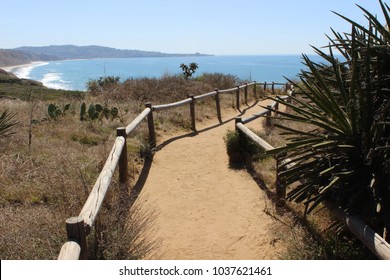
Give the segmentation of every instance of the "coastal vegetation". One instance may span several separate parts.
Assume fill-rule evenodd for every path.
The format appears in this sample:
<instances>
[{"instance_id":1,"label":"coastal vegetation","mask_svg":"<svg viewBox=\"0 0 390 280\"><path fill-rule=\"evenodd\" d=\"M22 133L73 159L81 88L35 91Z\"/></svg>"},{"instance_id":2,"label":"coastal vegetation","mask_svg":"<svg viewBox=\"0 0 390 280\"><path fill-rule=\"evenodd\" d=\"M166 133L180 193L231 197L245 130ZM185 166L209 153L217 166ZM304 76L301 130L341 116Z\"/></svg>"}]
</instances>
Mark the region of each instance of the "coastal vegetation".
<instances>
[{"instance_id":1,"label":"coastal vegetation","mask_svg":"<svg viewBox=\"0 0 390 280\"><path fill-rule=\"evenodd\" d=\"M1 73L2 98L0 98L1 114L6 110L7 137L0 137L0 226L0 259L55 259L66 237L64 221L69 217L77 215L84 203L105 161L113 140L116 136L116 128L127 125L143 110L147 100L156 104L172 102L186 98L188 93L198 95L218 88L231 88L241 82L235 76L218 74L205 74L198 78L186 80L183 76L164 76L160 78L142 78L116 82L95 92L64 92L46 88L39 83L20 79L6 72ZM131 208L125 228L118 227L117 218L123 209L117 209L118 178L114 178L111 189L103 207L96 229L89 237L90 247L89 258L94 259L128 259L141 258L157 245L148 231L152 226L154 214L142 215L137 208ZM128 139L128 154L131 185L135 183L148 156L147 126L143 124ZM155 124L157 136L190 128L190 117L186 109L179 108L155 115ZM202 101L197 112L197 122L215 116L215 102ZM236 104L230 97L221 97L221 108L231 108ZM150 236L149 240L144 240L145 236ZM115 81L115 77L108 79Z\"/></svg>"},{"instance_id":2,"label":"coastal vegetation","mask_svg":"<svg viewBox=\"0 0 390 280\"><path fill-rule=\"evenodd\" d=\"M193 62L187 65L183 63L180 66L181 70L182 68L183 76L187 79L188 79L192 77L192 76L195 72L198 67L198 64Z\"/></svg>"},{"instance_id":3,"label":"coastal vegetation","mask_svg":"<svg viewBox=\"0 0 390 280\"><path fill-rule=\"evenodd\" d=\"M367 28L352 20L339 15L351 24L351 32L343 34L333 31L334 38L330 38L328 53L319 49L314 50L326 61L321 64L312 62L307 56L303 57L307 70L303 70L300 76L300 83L295 83L296 93L292 103L281 101L289 110L286 114L281 111L279 119L286 122L277 126L287 138L287 144L270 153L286 153L284 158L289 158L291 162L279 166L279 174L291 188L288 193L288 199L305 204L305 214L310 213L322 203L331 203L340 207L345 212L358 215L386 239L389 240L390 219L390 208L389 139L389 89L390 33L386 27L390 24L389 6L380 2L386 23L382 24L377 20L376 16L359 6L368 20ZM307 130L298 130L291 128L290 122L307 123ZM336 50L343 56L339 60L334 54Z\"/></svg>"},{"instance_id":4,"label":"coastal vegetation","mask_svg":"<svg viewBox=\"0 0 390 280\"><path fill-rule=\"evenodd\" d=\"M248 142L243 146L238 133L229 131L225 139L229 155L237 157L250 172L255 172L268 185L274 185L276 171L288 190L288 199L298 204L287 205L286 212L280 215L264 208L293 233L287 258L302 259L347 258L366 258L360 244L337 223L324 205L335 205L347 213L356 214L388 240L390 210L389 141L389 103L388 96L389 70L390 8L380 0L386 24L380 23L376 17L361 7L368 21L368 28L339 15L351 24L351 32L342 34L334 31L327 52L314 48L325 63L316 63L303 56L306 69L301 72L299 81L291 81L296 89L292 104L270 96L285 106L286 110L278 112L274 125L265 132L268 141L280 148L264 153ZM1 86L0 145L0 208L0 259L55 259L66 235L63 222L68 217L77 215L105 161L110 145L115 137L115 128L126 125L143 110L146 102L157 104L173 102L218 88L231 88L242 82L234 76L218 74L204 74L194 79L185 75L166 75L159 78L140 78L121 81L116 77L103 77L89 83L87 92L61 92L47 89L40 84L27 80L20 80L5 72L1 72ZM124 228L119 227L118 218L126 210L118 207L118 178L113 178L113 185L96 227L88 240L92 245L88 256L93 259L139 259L149 253L157 243L147 231L153 223L153 213L143 217L134 207ZM150 159L146 127L144 123L132 136L127 145L132 185L138 178L143 164ZM179 130L188 130L191 126L188 112L178 108L172 111L156 114L154 121L158 137ZM214 102L201 100L202 108L196 118L201 121L214 116ZM288 164L279 164L277 170L268 163L270 154L289 160ZM230 96L221 98L221 108L234 109L235 103ZM294 215L292 225L284 220L292 213L291 208L304 216ZM265 158L260 162L250 161L250 155ZM335 56L335 50L342 55L342 60ZM307 214L313 214L314 218L307 219ZM307 230L300 230L301 225L305 225Z\"/></svg>"},{"instance_id":5,"label":"coastal vegetation","mask_svg":"<svg viewBox=\"0 0 390 280\"><path fill-rule=\"evenodd\" d=\"M311 61L305 54L303 60L306 67L299 76L300 81L289 81L295 86L295 93L291 103L276 97L269 97L285 106L286 111L273 111L279 115L274 117L273 126L262 136L276 148L267 152L256 153L247 148L238 154L249 153L256 159L260 158L262 162L248 162L247 158L241 157L238 161L255 171L270 187L275 181L275 171L287 192L287 199L293 203L288 205L295 212L301 212L305 223L311 228L317 228L322 232L321 237L312 231L313 242L317 244L317 250L313 250L307 258L372 258L365 251L362 245L335 218L335 213L326 209L340 209L345 213L358 216L386 240L389 241L390 216L389 135L389 69L388 64L390 57L389 39L390 9L383 1L379 1L386 23L380 23L376 16L359 6L369 22L366 27L339 14L336 14L351 24L351 33L338 33L332 29L333 38L329 36L329 46L324 50L313 47L315 51L322 59L321 63ZM227 153L239 148L243 149L246 145L237 140L238 136L233 133L227 133ZM309 252L304 249L305 243L301 241L293 243L294 251ZM277 171L267 156L275 156L282 163L277 165ZM302 248L297 249L296 244L301 244Z\"/></svg>"},{"instance_id":6,"label":"coastal vegetation","mask_svg":"<svg viewBox=\"0 0 390 280\"><path fill-rule=\"evenodd\" d=\"M81 91L76 91L58 90L50 89L46 87L40 82L28 79L20 79L13 74L0 69L0 98L17 99L26 101L30 99L45 100L57 100L68 99L79 100L84 99L85 93Z\"/></svg>"}]
</instances>

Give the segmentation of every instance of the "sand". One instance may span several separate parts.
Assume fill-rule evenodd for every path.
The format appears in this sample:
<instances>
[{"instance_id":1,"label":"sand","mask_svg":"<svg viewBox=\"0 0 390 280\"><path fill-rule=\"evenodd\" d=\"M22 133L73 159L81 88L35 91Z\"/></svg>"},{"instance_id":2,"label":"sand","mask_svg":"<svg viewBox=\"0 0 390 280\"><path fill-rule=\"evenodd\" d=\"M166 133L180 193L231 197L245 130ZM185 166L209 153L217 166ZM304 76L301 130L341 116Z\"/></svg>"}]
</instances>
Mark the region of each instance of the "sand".
<instances>
[{"instance_id":1,"label":"sand","mask_svg":"<svg viewBox=\"0 0 390 280\"><path fill-rule=\"evenodd\" d=\"M229 167L224 138L228 129L234 130L234 118L222 125L217 126L218 121L214 120L204 123L197 123L199 134L195 136L188 136L175 140L164 146L155 153L150 171L143 188L140 197L147 197L147 205L154 208L157 213L155 223L157 230L155 236L163 241L151 259L217 260L242 259L247 260L254 259L277 259L280 252L284 250L284 246L280 241L276 242L272 230L275 220L265 213L264 209L272 206L265 194L245 169L235 170ZM239 112L233 110L229 112L223 112L223 121L236 117ZM246 112L247 116L263 109L257 105ZM257 130L261 129L262 122L259 120L252 123ZM271 101L262 101L262 105L269 105Z\"/></svg>"}]
</instances>

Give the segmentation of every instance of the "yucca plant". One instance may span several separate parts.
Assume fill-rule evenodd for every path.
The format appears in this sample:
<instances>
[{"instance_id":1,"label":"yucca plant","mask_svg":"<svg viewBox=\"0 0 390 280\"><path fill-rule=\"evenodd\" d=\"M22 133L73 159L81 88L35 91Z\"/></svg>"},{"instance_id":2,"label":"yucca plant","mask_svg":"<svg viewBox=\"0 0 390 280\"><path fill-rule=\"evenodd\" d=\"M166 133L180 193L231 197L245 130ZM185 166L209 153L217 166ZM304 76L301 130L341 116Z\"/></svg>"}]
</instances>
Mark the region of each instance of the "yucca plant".
<instances>
[{"instance_id":1,"label":"yucca plant","mask_svg":"<svg viewBox=\"0 0 390 280\"><path fill-rule=\"evenodd\" d=\"M18 122L14 120L15 114L16 113L12 113L7 110L5 110L0 116L0 137L3 137L8 136L13 133L12 132L11 130L16 124L17 126Z\"/></svg>"},{"instance_id":2,"label":"yucca plant","mask_svg":"<svg viewBox=\"0 0 390 280\"><path fill-rule=\"evenodd\" d=\"M351 24L353 32L340 34L332 30L334 38L328 37L330 42L326 52L314 47L317 54L321 56L323 63L313 62L304 54L303 61L307 68L301 71L300 82L293 83L297 92L292 103L277 99L289 109L285 112L279 112L279 119L287 120L287 125L275 125L282 129L287 140L287 144L270 152L272 154L286 154L290 161L279 166L279 175L285 179L287 185L293 185L287 196L291 200L306 203L306 213L309 213L324 201L329 201L338 205L350 213L359 214L376 229L388 229L390 225L390 71L390 32L386 26L390 26L389 6L379 1L386 23L380 23L375 16L360 6L368 21L368 27L361 26L352 20L336 13ZM312 128L302 132L288 126L289 121L308 124Z\"/></svg>"}]
</instances>

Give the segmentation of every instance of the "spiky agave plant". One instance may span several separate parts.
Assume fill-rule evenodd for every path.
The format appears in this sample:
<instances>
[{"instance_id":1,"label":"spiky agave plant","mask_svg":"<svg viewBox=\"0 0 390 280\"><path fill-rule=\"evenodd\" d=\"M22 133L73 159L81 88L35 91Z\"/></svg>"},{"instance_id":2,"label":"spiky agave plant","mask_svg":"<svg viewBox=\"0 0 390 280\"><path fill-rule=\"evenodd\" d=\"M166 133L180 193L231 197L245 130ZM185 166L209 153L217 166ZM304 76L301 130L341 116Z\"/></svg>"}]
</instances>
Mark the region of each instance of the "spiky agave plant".
<instances>
[{"instance_id":1,"label":"spiky agave plant","mask_svg":"<svg viewBox=\"0 0 390 280\"><path fill-rule=\"evenodd\" d=\"M304 55L303 60L308 69L301 71L299 83L295 83L296 94L291 104L278 99L290 110L284 112L279 112L280 118L289 121L310 124L314 129L303 131L297 130L285 125L279 125L287 139L287 145L276 149L270 152L276 154L286 152L290 162L279 166L278 172L286 181L286 185L294 185L287 195L289 199L306 204L306 212L309 213L324 200L332 201L343 207L346 211L359 214L376 228L388 228L390 224L390 32L371 13L359 6L368 20L369 27L364 27L347 18L338 14L352 25L352 32L340 34L332 30L335 39L329 38L328 54L314 47L315 52L325 61L317 64ZM388 27L390 25L389 6L379 1ZM342 57L335 55L333 50L338 50Z\"/></svg>"},{"instance_id":2,"label":"spiky agave plant","mask_svg":"<svg viewBox=\"0 0 390 280\"><path fill-rule=\"evenodd\" d=\"M0 116L0 137L3 137L12 134L12 133L11 129L16 125L19 123L13 119L15 115L16 114L11 113L7 110L6 110L1 113Z\"/></svg>"}]
</instances>

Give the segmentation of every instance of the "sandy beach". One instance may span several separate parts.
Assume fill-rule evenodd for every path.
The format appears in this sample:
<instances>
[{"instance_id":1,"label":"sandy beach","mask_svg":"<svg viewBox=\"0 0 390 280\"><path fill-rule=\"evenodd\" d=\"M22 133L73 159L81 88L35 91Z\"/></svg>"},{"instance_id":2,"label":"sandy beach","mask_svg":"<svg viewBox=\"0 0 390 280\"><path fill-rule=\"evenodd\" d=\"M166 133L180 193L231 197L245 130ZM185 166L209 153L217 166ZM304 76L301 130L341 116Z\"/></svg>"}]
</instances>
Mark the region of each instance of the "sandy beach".
<instances>
[{"instance_id":1,"label":"sandy beach","mask_svg":"<svg viewBox=\"0 0 390 280\"><path fill-rule=\"evenodd\" d=\"M38 66L47 64L49 62L39 61L36 61L26 64L10 66L0 66L0 70L1 69L5 71L10 72L14 74L19 78L29 78L29 74L33 68Z\"/></svg>"}]
</instances>

